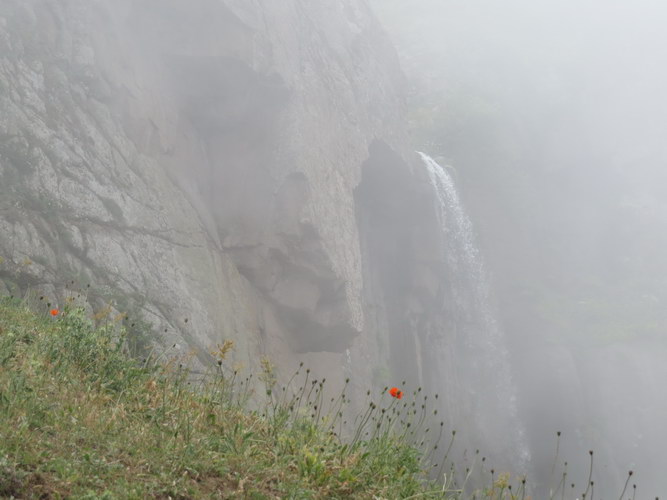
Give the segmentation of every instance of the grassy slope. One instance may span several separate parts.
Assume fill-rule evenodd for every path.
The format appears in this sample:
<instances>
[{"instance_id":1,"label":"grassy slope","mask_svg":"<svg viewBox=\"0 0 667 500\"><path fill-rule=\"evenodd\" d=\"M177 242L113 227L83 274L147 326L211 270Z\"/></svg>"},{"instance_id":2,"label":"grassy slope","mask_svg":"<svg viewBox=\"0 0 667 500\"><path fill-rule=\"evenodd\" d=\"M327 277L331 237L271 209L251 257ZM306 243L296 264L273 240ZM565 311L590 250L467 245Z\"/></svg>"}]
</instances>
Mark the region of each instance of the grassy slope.
<instances>
[{"instance_id":1,"label":"grassy slope","mask_svg":"<svg viewBox=\"0 0 667 500\"><path fill-rule=\"evenodd\" d=\"M81 311L71 309L55 318L32 313L16 301L0 300L0 497L35 498L347 498L435 498L440 496L423 479L418 453L389 431L378 433L373 439L357 440L353 446L343 445L321 418L303 417L285 404L267 404L266 413L250 411L244 401L243 381L232 390L229 380L218 375L199 391L189 391L183 377L169 367L143 368L125 354L109 328L94 329Z\"/></svg>"}]
</instances>

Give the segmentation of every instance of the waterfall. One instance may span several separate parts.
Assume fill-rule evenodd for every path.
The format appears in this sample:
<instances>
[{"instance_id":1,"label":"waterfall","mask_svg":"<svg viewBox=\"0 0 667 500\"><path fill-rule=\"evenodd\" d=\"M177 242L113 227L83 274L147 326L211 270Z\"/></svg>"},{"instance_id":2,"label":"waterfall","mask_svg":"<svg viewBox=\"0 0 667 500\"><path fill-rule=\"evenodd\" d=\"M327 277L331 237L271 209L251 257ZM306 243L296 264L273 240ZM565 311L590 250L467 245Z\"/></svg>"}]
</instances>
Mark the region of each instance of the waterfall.
<instances>
[{"instance_id":1,"label":"waterfall","mask_svg":"<svg viewBox=\"0 0 667 500\"><path fill-rule=\"evenodd\" d=\"M465 422L452 422L456 426L463 425L469 437L466 445L473 445L507 461L507 465L519 469L524 469L529 457L522 426L517 411L517 398L511 375L510 359L503 332L498 322L493 302L489 280L481 253L476 243L473 226L461 202L453 180L446 170L426 154L419 152L435 195L435 210L440 223L446 281L443 285L442 304L448 318L446 331L440 332L431 339L434 360L447 360L452 366L437 362L431 362L432 377L443 389L456 383L457 387L441 391L453 395L442 404L458 406L457 417Z\"/></svg>"}]
</instances>

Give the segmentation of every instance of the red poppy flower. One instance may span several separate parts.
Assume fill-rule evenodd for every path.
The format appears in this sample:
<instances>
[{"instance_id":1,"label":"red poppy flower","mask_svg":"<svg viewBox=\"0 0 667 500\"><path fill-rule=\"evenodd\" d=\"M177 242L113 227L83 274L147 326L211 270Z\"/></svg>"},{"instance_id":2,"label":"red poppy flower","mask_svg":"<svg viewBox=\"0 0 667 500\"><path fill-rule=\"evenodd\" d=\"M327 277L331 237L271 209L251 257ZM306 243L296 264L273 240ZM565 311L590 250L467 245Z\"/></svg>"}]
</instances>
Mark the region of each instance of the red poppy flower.
<instances>
[{"instance_id":1,"label":"red poppy flower","mask_svg":"<svg viewBox=\"0 0 667 500\"><path fill-rule=\"evenodd\" d=\"M399 389L395 387L393 387L388 391L391 396L395 398L400 399L403 397L403 392Z\"/></svg>"},{"instance_id":2,"label":"red poppy flower","mask_svg":"<svg viewBox=\"0 0 667 500\"><path fill-rule=\"evenodd\" d=\"M57 309L52 309L50 312L51 316L55 317L56 316L59 314L59 310Z\"/></svg>"}]
</instances>

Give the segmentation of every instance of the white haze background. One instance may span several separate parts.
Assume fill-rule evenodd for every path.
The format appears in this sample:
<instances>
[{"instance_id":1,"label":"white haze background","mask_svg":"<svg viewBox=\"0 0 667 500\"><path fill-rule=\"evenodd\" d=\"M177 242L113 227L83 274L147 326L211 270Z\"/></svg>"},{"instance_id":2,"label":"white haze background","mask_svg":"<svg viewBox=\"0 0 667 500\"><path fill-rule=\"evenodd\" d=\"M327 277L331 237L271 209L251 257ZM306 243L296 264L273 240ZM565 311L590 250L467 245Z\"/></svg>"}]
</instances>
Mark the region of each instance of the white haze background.
<instances>
[{"instance_id":1,"label":"white haze background","mask_svg":"<svg viewBox=\"0 0 667 500\"><path fill-rule=\"evenodd\" d=\"M532 0L373 0L373 5L397 47L410 89L411 124L417 146L455 169L462 199L469 211L491 274L510 350L522 424L526 426L533 459L530 473L535 484L546 487L554 457L556 430L563 431L560 461L569 460L570 480L582 486L586 481L589 449L595 450L596 496L617 498L631 468L639 499L667 493L667 278L667 3L649 0L536 1Z\"/></svg>"}]
</instances>

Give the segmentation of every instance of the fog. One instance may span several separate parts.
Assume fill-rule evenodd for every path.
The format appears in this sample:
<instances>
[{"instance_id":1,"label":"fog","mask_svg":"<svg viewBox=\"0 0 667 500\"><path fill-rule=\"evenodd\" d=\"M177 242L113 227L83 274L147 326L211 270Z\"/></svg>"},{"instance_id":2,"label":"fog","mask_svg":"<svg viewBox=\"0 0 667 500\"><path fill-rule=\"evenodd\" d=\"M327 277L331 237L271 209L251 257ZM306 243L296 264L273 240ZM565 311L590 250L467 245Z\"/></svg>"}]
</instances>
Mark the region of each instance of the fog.
<instances>
[{"instance_id":1,"label":"fog","mask_svg":"<svg viewBox=\"0 0 667 500\"><path fill-rule=\"evenodd\" d=\"M526 427L532 459L528 474L537 486L537 497L543 498L555 458L556 431L562 431L558 461L561 470L566 459L572 483L585 484L590 450L595 450L594 481L597 496L617 498L631 469L640 499L667 493L664 470L667 465L667 402L664 383L667 379L667 141L667 33L667 5L657 1L528 1L375 0L372 4L397 47L410 87L411 130L417 147L453 167L463 201L469 211L490 272L502 324L509 343L513 375L519 399L519 418Z\"/></svg>"},{"instance_id":2,"label":"fog","mask_svg":"<svg viewBox=\"0 0 667 500\"><path fill-rule=\"evenodd\" d=\"M631 469L638 499L667 494L667 112L667 4L662 0L354 0L253 2L237 0L113 2L0 0L0 295L45 296L64 302L71 276L98 291L90 309L128 295L141 306L137 317L162 335L165 345L202 348L201 364L212 361L206 349L231 338L250 367L265 353L287 372L300 363L313 364L313 377L342 380L350 374L353 396L366 407L367 386L390 387L404 379L441 394L437 404L449 428L460 428L462 446L474 446L516 477L526 473L534 499L548 498L567 464L567 484L575 483L573 498L586 489L593 449L595 498L618 498ZM389 36L385 36L367 9L369 3Z\"/></svg>"}]
</instances>

